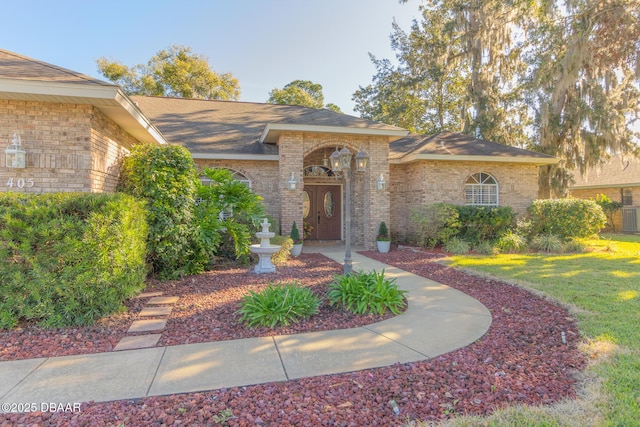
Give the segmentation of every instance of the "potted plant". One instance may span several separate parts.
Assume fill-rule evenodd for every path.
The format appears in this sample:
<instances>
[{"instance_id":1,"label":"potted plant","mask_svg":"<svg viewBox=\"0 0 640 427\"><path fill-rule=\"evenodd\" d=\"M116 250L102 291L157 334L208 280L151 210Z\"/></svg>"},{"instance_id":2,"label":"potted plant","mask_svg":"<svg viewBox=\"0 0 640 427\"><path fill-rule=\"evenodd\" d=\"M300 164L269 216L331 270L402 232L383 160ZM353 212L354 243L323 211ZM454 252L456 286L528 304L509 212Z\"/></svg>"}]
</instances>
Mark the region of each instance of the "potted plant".
<instances>
[{"instance_id":1,"label":"potted plant","mask_svg":"<svg viewBox=\"0 0 640 427\"><path fill-rule=\"evenodd\" d=\"M387 253L390 249L391 239L385 222L384 221L380 223L378 234L376 240L377 248L380 253Z\"/></svg>"},{"instance_id":2,"label":"potted plant","mask_svg":"<svg viewBox=\"0 0 640 427\"><path fill-rule=\"evenodd\" d=\"M293 246L290 252L292 256L296 257L300 255L301 251L302 251L303 241L300 237L299 231L295 220L292 225L290 236L293 242Z\"/></svg>"}]
</instances>

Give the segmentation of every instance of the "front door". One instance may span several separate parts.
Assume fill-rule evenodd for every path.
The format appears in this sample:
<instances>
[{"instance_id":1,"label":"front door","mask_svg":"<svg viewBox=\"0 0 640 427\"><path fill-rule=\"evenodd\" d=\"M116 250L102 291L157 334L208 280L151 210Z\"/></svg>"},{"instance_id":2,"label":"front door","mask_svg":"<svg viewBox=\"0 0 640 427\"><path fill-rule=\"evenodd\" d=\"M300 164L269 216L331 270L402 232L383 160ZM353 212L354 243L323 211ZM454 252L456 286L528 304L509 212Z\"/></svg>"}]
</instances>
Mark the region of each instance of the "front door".
<instances>
[{"instance_id":1,"label":"front door","mask_svg":"<svg viewBox=\"0 0 640 427\"><path fill-rule=\"evenodd\" d=\"M309 240L339 240L342 238L341 207L341 186L337 185L305 185L303 194L304 200L304 222L309 224L312 228L311 234L305 238Z\"/></svg>"}]
</instances>

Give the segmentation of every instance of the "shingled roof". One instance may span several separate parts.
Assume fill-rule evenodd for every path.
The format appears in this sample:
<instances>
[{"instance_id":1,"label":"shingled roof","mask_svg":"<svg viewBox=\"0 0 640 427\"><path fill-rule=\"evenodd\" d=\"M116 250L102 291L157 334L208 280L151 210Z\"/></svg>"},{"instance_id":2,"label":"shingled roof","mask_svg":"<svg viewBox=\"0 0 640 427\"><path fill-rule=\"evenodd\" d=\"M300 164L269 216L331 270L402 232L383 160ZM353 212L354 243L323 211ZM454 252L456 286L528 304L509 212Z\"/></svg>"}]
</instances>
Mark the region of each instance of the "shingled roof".
<instances>
[{"instance_id":1,"label":"shingled roof","mask_svg":"<svg viewBox=\"0 0 640 427\"><path fill-rule=\"evenodd\" d=\"M574 174L575 184L570 187L573 189L583 189L613 187L625 187L640 186L640 158L630 155L623 156L617 155L612 157L597 167L590 168L584 176L578 173Z\"/></svg>"},{"instance_id":2,"label":"shingled roof","mask_svg":"<svg viewBox=\"0 0 640 427\"><path fill-rule=\"evenodd\" d=\"M117 86L112 83L105 82L73 71L44 62L5 50L0 49L0 78L34 82L35 81L50 83L82 84L80 85Z\"/></svg>"},{"instance_id":3,"label":"shingled roof","mask_svg":"<svg viewBox=\"0 0 640 427\"><path fill-rule=\"evenodd\" d=\"M550 156L453 133L442 133L430 136L411 134L405 129L323 109L316 109L298 106L260 103L137 96L127 97L119 86L15 53L0 49L0 99L87 104L92 104L141 141L182 144L191 152L194 158L256 158L277 160L278 151L275 143L281 131L297 131L384 136L390 143L390 162L403 163L424 159L439 160L494 161L545 164L555 163L556 159Z\"/></svg>"},{"instance_id":4,"label":"shingled roof","mask_svg":"<svg viewBox=\"0 0 640 427\"><path fill-rule=\"evenodd\" d=\"M275 142L274 134L286 130L324 131L325 132L385 135L392 139L400 138L409 132L404 129L331 111L326 109L317 109L299 106L244 102L137 96L130 97L159 130L172 142L185 146L196 158L208 154L227 156L240 155L278 155L277 147L269 142Z\"/></svg>"},{"instance_id":5,"label":"shingled roof","mask_svg":"<svg viewBox=\"0 0 640 427\"><path fill-rule=\"evenodd\" d=\"M487 161L529 163L542 165L556 163L557 159L548 155L488 141L456 133L443 132L433 135L411 134L390 144L390 162L395 163L405 163L418 160L447 160L470 161Z\"/></svg>"}]
</instances>

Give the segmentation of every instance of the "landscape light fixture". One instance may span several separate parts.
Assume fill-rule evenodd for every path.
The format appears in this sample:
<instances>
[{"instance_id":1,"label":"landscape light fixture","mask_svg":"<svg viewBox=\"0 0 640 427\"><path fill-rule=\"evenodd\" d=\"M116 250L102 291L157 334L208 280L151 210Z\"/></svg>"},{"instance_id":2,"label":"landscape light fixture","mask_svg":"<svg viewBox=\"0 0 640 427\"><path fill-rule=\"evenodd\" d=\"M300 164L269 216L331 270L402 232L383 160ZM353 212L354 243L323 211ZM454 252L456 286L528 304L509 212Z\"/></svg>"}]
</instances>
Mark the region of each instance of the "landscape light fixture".
<instances>
[{"instance_id":1,"label":"landscape light fixture","mask_svg":"<svg viewBox=\"0 0 640 427\"><path fill-rule=\"evenodd\" d=\"M353 156L350 150L345 147L341 150L336 149L332 154L330 158L331 162L331 168L334 173L342 172L345 180L345 255L343 272L346 276L352 272L351 243L351 168L351 161ZM364 151L360 150L356 156L356 172L364 172L368 162L369 157Z\"/></svg>"}]
</instances>

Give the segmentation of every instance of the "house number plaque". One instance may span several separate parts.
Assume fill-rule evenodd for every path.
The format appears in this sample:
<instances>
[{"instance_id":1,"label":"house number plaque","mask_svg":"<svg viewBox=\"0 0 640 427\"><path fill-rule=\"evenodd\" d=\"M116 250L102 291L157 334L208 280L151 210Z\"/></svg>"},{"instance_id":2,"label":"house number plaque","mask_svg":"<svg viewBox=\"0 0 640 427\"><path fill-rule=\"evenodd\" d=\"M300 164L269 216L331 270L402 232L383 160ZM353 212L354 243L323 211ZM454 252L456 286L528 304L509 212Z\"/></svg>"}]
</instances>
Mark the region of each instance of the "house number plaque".
<instances>
[{"instance_id":1,"label":"house number plaque","mask_svg":"<svg viewBox=\"0 0 640 427\"><path fill-rule=\"evenodd\" d=\"M14 177L10 177L6 183L6 186L10 188L30 188L34 186L35 185L34 178L24 178L20 177L16 178Z\"/></svg>"}]
</instances>

